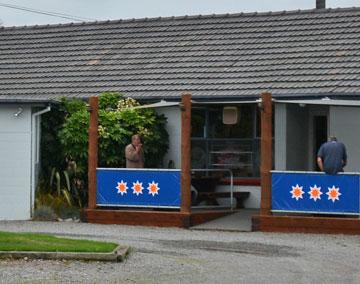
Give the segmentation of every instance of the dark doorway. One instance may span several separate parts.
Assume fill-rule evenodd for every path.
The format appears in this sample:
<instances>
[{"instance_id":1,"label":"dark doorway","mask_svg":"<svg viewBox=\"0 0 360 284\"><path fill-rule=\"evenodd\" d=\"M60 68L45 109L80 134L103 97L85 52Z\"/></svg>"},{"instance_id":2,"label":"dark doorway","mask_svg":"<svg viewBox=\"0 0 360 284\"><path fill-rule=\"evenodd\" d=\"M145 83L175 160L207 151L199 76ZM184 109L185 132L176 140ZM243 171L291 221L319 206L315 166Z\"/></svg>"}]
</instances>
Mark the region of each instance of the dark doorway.
<instances>
[{"instance_id":1,"label":"dark doorway","mask_svg":"<svg viewBox=\"0 0 360 284\"><path fill-rule=\"evenodd\" d=\"M316 161L317 153L317 152L322 144L327 141L327 132L328 134L327 127L327 116L322 115L320 116L314 116L314 149L313 158L314 168L316 171L320 171Z\"/></svg>"}]
</instances>

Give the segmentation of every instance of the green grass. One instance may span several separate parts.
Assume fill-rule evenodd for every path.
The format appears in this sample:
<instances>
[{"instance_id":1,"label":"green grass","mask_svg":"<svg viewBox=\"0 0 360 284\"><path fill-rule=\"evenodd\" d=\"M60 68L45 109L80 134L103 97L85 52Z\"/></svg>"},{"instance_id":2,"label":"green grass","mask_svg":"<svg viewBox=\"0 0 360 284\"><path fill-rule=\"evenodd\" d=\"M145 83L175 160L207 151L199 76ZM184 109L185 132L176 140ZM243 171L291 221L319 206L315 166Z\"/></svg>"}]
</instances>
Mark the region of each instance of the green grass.
<instances>
[{"instance_id":1,"label":"green grass","mask_svg":"<svg viewBox=\"0 0 360 284\"><path fill-rule=\"evenodd\" d=\"M110 252L114 250L118 245L114 243L85 240L70 239L57 237L50 235L45 234L29 233L19 233L1 232L0 230L0 251L25 251L58 252Z\"/></svg>"}]
</instances>

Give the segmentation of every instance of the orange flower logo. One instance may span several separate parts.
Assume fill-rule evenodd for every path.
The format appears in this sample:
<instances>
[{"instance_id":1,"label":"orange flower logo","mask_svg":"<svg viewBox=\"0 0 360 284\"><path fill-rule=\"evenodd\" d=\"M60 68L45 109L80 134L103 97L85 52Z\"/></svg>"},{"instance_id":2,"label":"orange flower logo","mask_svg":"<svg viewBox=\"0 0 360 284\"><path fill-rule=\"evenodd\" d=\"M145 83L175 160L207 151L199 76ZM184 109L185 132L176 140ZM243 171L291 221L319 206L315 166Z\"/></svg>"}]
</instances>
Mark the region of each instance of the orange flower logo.
<instances>
[{"instance_id":1,"label":"orange flower logo","mask_svg":"<svg viewBox=\"0 0 360 284\"><path fill-rule=\"evenodd\" d=\"M335 187L334 185L330 188L329 186L328 191L326 194L328 195L328 200L332 200L334 202L337 200L339 200L339 196L342 195L339 191L340 189Z\"/></svg>"},{"instance_id":2,"label":"orange flower logo","mask_svg":"<svg viewBox=\"0 0 360 284\"><path fill-rule=\"evenodd\" d=\"M137 194L135 195L139 196L139 194L143 194L142 190L143 190L142 182L141 184L138 180L134 183L133 184L133 188L132 186L133 192L133 194Z\"/></svg>"},{"instance_id":3,"label":"orange flower logo","mask_svg":"<svg viewBox=\"0 0 360 284\"><path fill-rule=\"evenodd\" d=\"M312 188L310 185L310 191L307 193L310 195L310 199L314 199L312 200L317 201L317 199L321 199L321 195L323 194L321 191L321 187L319 187L315 184Z\"/></svg>"},{"instance_id":4,"label":"orange flower logo","mask_svg":"<svg viewBox=\"0 0 360 284\"><path fill-rule=\"evenodd\" d=\"M149 194L151 194L153 196L158 195L158 191L161 189L158 187L158 183L155 183L155 181L152 181L152 183L147 183L150 185L146 188L149 190Z\"/></svg>"},{"instance_id":5,"label":"orange flower logo","mask_svg":"<svg viewBox=\"0 0 360 284\"><path fill-rule=\"evenodd\" d=\"M127 193L128 186L127 188L127 183L122 180L121 180L120 184L118 181L116 189L118 189L118 194L119 192L122 196L123 195Z\"/></svg>"},{"instance_id":6,"label":"orange flower logo","mask_svg":"<svg viewBox=\"0 0 360 284\"><path fill-rule=\"evenodd\" d=\"M297 202L299 199L303 199L303 193L304 195L303 187L298 185L297 183L296 186L292 186L292 190L289 192L292 194L292 198L295 198Z\"/></svg>"}]
</instances>

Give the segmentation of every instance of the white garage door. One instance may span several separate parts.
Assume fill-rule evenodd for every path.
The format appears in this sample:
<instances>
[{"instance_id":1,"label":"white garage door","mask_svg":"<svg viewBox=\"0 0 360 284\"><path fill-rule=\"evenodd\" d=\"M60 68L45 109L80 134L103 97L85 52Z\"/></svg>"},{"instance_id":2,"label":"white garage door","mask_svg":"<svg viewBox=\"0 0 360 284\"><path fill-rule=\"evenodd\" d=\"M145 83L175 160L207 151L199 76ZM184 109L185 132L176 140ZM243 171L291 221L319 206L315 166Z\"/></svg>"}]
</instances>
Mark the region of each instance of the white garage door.
<instances>
[{"instance_id":1,"label":"white garage door","mask_svg":"<svg viewBox=\"0 0 360 284\"><path fill-rule=\"evenodd\" d=\"M0 220L25 220L30 218L30 212L31 162L31 111L29 107L23 107L22 113L17 117L13 116L18 110L18 106L0 105Z\"/></svg>"}]
</instances>

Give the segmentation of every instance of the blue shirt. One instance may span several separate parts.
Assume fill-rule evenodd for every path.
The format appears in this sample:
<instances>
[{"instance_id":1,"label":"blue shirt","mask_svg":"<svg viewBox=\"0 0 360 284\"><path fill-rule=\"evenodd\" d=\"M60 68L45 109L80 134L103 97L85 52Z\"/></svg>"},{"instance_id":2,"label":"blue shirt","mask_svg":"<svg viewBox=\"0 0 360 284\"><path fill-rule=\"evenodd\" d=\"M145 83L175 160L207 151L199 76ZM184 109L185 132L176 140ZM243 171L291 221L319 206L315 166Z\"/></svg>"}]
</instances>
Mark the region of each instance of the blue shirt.
<instances>
[{"instance_id":1,"label":"blue shirt","mask_svg":"<svg viewBox=\"0 0 360 284\"><path fill-rule=\"evenodd\" d=\"M330 141L321 145L321 146L318 152L317 156L321 158L323 162L324 171L328 174L334 175L335 174L339 172L342 172L345 165L347 161L347 155L345 146L343 143L335 141Z\"/></svg>"}]
</instances>

